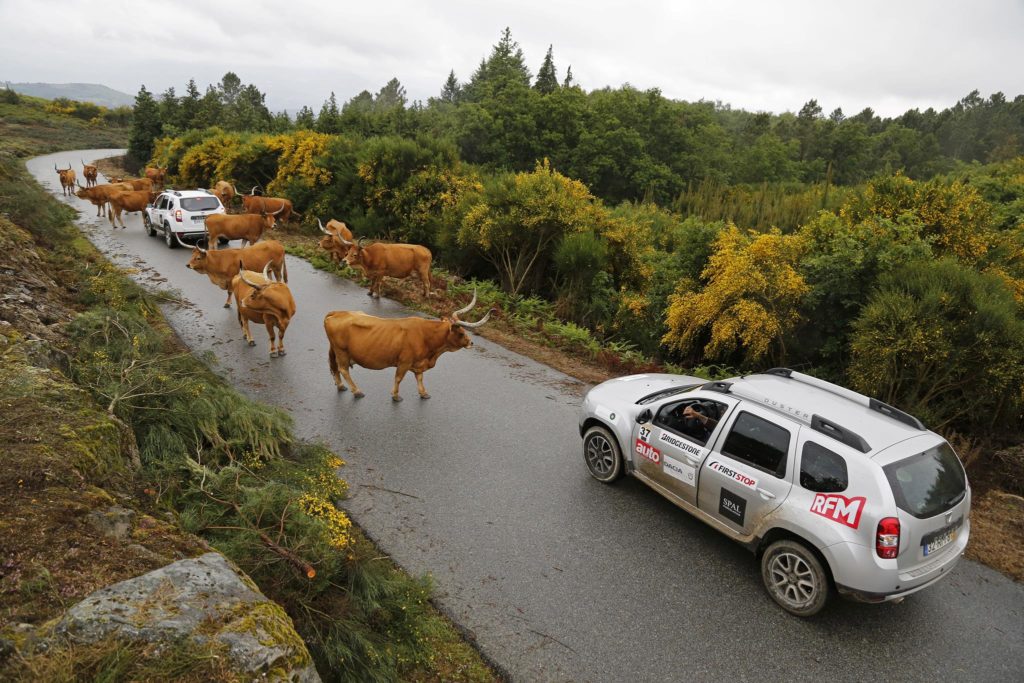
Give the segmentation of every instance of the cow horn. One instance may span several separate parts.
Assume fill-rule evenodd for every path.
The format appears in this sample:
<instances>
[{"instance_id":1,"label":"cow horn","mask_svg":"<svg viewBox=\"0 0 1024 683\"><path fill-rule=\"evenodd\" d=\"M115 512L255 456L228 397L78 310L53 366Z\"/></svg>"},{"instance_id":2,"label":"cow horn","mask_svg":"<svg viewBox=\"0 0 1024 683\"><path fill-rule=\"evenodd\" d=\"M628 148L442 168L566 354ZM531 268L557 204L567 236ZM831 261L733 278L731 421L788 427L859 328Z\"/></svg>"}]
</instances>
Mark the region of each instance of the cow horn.
<instances>
[{"instance_id":1,"label":"cow horn","mask_svg":"<svg viewBox=\"0 0 1024 683\"><path fill-rule=\"evenodd\" d=\"M255 196L255 190L258 186L259 185L254 185L251 190L250 192L250 196Z\"/></svg>"},{"instance_id":2,"label":"cow horn","mask_svg":"<svg viewBox=\"0 0 1024 683\"><path fill-rule=\"evenodd\" d=\"M348 241L339 234L336 234L337 239L339 239L344 246L348 247L352 247L356 243Z\"/></svg>"},{"instance_id":3,"label":"cow horn","mask_svg":"<svg viewBox=\"0 0 1024 683\"><path fill-rule=\"evenodd\" d=\"M235 185L232 182L232 186L231 184L233 190L236 195L240 195Z\"/></svg>"},{"instance_id":4,"label":"cow horn","mask_svg":"<svg viewBox=\"0 0 1024 683\"><path fill-rule=\"evenodd\" d=\"M459 321L457 320L453 321L455 325L465 328L471 329L475 329L480 327L487 323L494 309L488 311L484 317L478 321L472 323Z\"/></svg>"},{"instance_id":5,"label":"cow horn","mask_svg":"<svg viewBox=\"0 0 1024 683\"><path fill-rule=\"evenodd\" d=\"M357 241L357 246L360 248L364 248L363 243L368 239L364 237L360 237Z\"/></svg>"},{"instance_id":6,"label":"cow horn","mask_svg":"<svg viewBox=\"0 0 1024 683\"><path fill-rule=\"evenodd\" d=\"M274 216L276 216L282 212L283 212L285 208L285 204L282 204L278 211L274 212L269 215Z\"/></svg>"},{"instance_id":7,"label":"cow horn","mask_svg":"<svg viewBox=\"0 0 1024 683\"><path fill-rule=\"evenodd\" d=\"M472 309L475 305L477 301L477 292L475 287L474 289L473 296L471 302L465 307L456 311L452 315L456 319L461 315L466 313Z\"/></svg>"},{"instance_id":8,"label":"cow horn","mask_svg":"<svg viewBox=\"0 0 1024 683\"><path fill-rule=\"evenodd\" d=\"M59 170L55 162L54 168L56 172L57 171L58 173L61 171Z\"/></svg>"},{"instance_id":9,"label":"cow horn","mask_svg":"<svg viewBox=\"0 0 1024 683\"><path fill-rule=\"evenodd\" d=\"M255 289L258 290L262 289L265 285L256 283L246 278L245 273L244 265L240 261L240 268L239 273L242 279L246 284Z\"/></svg>"},{"instance_id":10,"label":"cow horn","mask_svg":"<svg viewBox=\"0 0 1024 683\"><path fill-rule=\"evenodd\" d=\"M173 233L178 243L183 247L188 248L188 245L182 241L179 234L177 233Z\"/></svg>"},{"instance_id":11,"label":"cow horn","mask_svg":"<svg viewBox=\"0 0 1024 683\"><path fill-rule=\"evenodd\" d=\"M269 271L268 273L271 263L271 261L267 261L262 272L262 274L269 282Z\"/></svg>"},{"instance_id":12,"label":"cow horn","mask_svg":"<svg viewBox=\"0 0 1024 683\"><path fill-rule=\"evenodd\" d=\"M320 230L325 234L331 235L332 233L329 232L324 226L319 216L317 219Z\"/></svg>"}]
</instances>

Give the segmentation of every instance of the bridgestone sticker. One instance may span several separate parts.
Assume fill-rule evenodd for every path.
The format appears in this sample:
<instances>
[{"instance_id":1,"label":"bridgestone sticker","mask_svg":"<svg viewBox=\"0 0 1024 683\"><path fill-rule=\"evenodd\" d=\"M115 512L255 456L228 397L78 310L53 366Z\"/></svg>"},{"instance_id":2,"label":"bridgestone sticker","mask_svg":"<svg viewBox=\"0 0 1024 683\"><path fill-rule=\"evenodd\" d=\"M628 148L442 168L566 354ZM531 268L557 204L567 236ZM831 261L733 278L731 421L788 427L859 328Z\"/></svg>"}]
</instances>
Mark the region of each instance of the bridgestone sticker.
<instances>
[{"instance_id":1,"label":"bridgestone sticker","mask_svg":"<svg viewBox=\"0 0 1024 683\"><path fill-rule=\"evenodd\" d=\"M850 498L836 494L827 494L817 493L813 501L809 511L845 525L854 529L858 528L861 515L866 503L866 498L862 496Z\"/></svg>"},{"instance_id":2,"label":"bridgestone sticker","mask_svg":"<svg viewBox=\"0 0 1024 683\"><path fill-rule=\"evenodd\" d=\"M701 449L695 445L666 431L662 431L659 435L658 440L698 457L701 455Z\"/></svg>"},{"instance_id":3,"label":"bridgestone sticker","mask_svg":"<svg viewBox=\"0 0 1024 683\"><path fill-rule=\"evenodd\" d=\"M730 479L735 481L749 488L755 489L758 483L757 479L736 470L718 461L711 461L708 465L709 469L713 470L722 474Z\"/></svg>"},{"instance_id":4,"label":"bridgestone sticker","mask_svg":"<svg viewBox=\"0 0 1024 683\"><path fill-rule=\"evenodd\" d=\"M667 455L663 455L663 471L667 474L691 486L695 486L695 475L696 471L695 467L671 457Z\"/></svg>"},{"instance_id":5,"label":"bridgestone sticker","mask_svg":"<svg viewBox=\"0 0 1024 683\"><path fill-rule=\"evenodd\" d=\"M719 508L719 513L725 518L735 522L738 526L744 526L746 499L733 493L722 487Z\"/></svg>"},{"instance_id":6,"label":"bridgestone sticker","mask_svg":"<svg viewBox=\"0 0 1024 683\"><path fill-rule=\"evenodd\" d=\"M656 464L660 464L661 460L661 452L652 446L637 439L635 443L635 452L639 455L647 459Z\"/></svg>"}]
</instances>

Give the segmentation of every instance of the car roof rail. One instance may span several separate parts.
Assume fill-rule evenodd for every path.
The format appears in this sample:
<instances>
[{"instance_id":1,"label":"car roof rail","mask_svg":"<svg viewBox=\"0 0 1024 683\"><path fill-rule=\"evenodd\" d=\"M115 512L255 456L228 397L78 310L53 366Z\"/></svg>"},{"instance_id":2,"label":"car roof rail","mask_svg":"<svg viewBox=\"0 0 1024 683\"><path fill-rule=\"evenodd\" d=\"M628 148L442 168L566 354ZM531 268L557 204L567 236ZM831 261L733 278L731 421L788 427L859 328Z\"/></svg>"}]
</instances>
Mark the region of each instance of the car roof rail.
<instances>
[{"instance_id":1,"label":"car roof rail","mask_svg":"<svg viewBox=\"0 0 1024 683\"><path fill-rule=\"evenodd\" d=\"M813 414L811 420L811 429L829 436L863 453L868 453L871 449L870 445L858 434L840 426L835 423L820 416L821 415Z\"/></svg>"},{"instance_id":2,"label":"car roof rail","mask_svg":"<svg viewBox=\"0 0 1024 683\"><path fill-rule=\"evenodd\" d=\"M731 393L731 389L732 383L721 381L711 381L700 386L700 390L711 391L721 393Z\"/></svg>"},{"instance_id":3,"label":"car roof rail","mask_svg":"<svg viewBox=\"0 0 1024 683\"><path fill-rule=\"evenodd\" d=\"M846 399L880 413L903 424L922 431L926 431L926 426L916 417L887 404L833 383L802 373L786 368L773 368L761 373L790 379L828 392Z\"/></svg>"}]
</instances>

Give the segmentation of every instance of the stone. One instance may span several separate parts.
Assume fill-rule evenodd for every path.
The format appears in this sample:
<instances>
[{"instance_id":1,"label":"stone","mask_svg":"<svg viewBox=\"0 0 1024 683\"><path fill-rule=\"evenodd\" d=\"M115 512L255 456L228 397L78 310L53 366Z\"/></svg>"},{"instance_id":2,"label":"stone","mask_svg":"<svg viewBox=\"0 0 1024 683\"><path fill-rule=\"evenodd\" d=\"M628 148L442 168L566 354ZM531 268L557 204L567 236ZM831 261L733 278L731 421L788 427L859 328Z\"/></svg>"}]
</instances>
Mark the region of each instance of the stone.
<instances>
[{"instance_id":1,"label":"stone","mask_svg":"<svg viewBox=\"0 0 1024 683\"><path fill-rule=\"evenodd\" d=\"M106 510L97 510L89 513L87 519L94 528L105 536L117 539L127 538L131 531L133 519L136 515L135 511L115 504Z\"/></svg>"},{"instance_id":2,"label":"stone","mask_svg":"<svg viewBox=\"0 0 1024 683\"><path fill-rule=\"evenodd\" d=\"M52 629L55 636L80 643L90 643L113 637L133 642L168 643L191 637L199 644L211 640L224 646L232 668L245 675L266 680L312 683L321 681L308 651L283 609L258 592L250 580L239 575L223 555L211 552L196 558L178 561L144 575L108 586L93 593L68 610Z\"/></svg>"}]
</instances>

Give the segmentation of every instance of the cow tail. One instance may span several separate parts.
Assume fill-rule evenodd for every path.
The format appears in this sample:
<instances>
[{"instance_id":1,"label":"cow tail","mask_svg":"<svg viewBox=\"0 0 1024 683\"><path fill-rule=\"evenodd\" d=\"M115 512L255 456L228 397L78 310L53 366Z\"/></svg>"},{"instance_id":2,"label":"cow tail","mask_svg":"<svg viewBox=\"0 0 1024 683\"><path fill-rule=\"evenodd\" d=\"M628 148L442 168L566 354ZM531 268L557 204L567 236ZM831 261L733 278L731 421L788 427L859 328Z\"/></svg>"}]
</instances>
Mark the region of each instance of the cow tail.
<instances>
[{"instance_id":1,"label":"cow tail","mask_svg":"<svg viewBox=\"0 0 1024 683\"><path fill-rule=\"evenodd\" d=\"M287 283L288 281L287 260L287 257L285 257L282 264L283 276L284 282Z\"/></svg>"},{"instance_id":2,"label":"cow tail","mask_svg":"<svg viewBox=\"0 0 1024 683\"><path fill-rule=\"evenodd\" d=\"M336 376L339 372L339 367L337 361L336 355L333 346L329 343L329 352L328 354L329 366L332 376Z\"/></svg>"}]
</instances>

